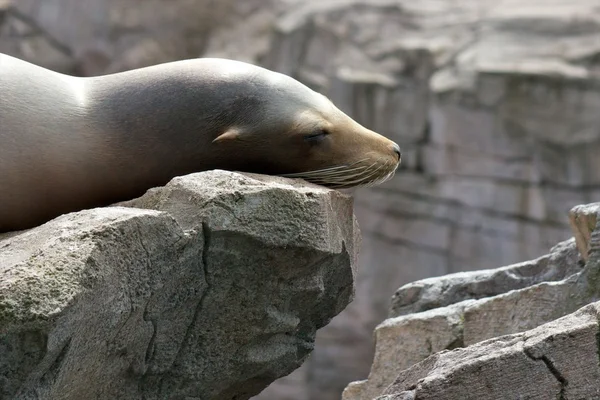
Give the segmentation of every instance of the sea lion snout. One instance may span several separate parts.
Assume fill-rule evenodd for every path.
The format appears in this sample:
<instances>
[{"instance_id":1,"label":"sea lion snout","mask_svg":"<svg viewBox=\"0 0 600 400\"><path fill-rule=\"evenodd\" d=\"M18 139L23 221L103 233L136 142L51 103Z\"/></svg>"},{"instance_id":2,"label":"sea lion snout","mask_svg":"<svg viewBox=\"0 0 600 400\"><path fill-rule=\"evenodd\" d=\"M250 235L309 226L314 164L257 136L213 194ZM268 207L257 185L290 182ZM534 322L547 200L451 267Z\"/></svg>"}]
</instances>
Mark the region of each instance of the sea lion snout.
<instances>
[{"instance_id":1,"label":"sea lion snout","mask_svg":"<svg viewBox=\"0 0 600 400\"><path fill-rule=\"evenodd\" d=\"M302 160L299 156L295 163L301 165L300 170L296 172L281 174L284 176L304 179L310 182L337 189L344 189L362 186L373 186L387 181L393 177L401 161L401 150L399 145L384 136L364 127L345 114L338 111L331 113L330 122L328 129L329 133L325 135L319 135L320 140L315 142L308 153L302 153ZM308 113L302 116L309 119L313 118L312 114Z\"/></svg>"},{"instance_id":2,"label":"sea lion snout","mask_svg":"<svg viewBox=\"0 0 600 400\"><path fill-rule=\"evenodd\" d=\"M393 152L395 152L398 158L398 162L399 161L401 160L401 151L400 147L397 143L393 142L392 143L392 148Z\"/></svg>"},{"instance_id":3,"label":"sea lion snout","mask_svg":"<svg viewBox=\"0 0 600 400\"><path fill-rule=\"evenodd\" d=\"M380 159L380 162L392 165L395 170L398 167L401 161L401 148L397 143L378 133L368 129L364 129L361 131L364 135L364 141L360 146L366 149L369 148L373 149L371 153L373 157Z\"/></svg>"}]
</instances>

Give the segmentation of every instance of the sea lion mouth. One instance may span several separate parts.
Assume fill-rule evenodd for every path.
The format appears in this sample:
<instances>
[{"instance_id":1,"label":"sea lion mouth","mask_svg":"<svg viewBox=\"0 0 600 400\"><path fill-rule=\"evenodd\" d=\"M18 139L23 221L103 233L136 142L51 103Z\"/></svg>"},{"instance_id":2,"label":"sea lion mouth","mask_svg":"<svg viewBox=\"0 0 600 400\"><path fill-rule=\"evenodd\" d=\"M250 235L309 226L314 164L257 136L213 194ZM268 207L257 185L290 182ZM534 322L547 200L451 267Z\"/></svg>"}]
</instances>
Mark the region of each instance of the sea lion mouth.
<instances>
[{"instance_id":1,"label":"sea lion mouth","mask_svg":"<svg viewBox=\"0 0 600 400\"><path fill-rule=\"evenodd\" d=\"M304 172L280 175L289 178L300 178L312 183L335 189L343 189L361 187L371 187L385 182L389 180L394 176L399 163L397 162L373 162L372 159L363 159L350 164L339 165L322 169Z\"/></svg>"}]
</instances>

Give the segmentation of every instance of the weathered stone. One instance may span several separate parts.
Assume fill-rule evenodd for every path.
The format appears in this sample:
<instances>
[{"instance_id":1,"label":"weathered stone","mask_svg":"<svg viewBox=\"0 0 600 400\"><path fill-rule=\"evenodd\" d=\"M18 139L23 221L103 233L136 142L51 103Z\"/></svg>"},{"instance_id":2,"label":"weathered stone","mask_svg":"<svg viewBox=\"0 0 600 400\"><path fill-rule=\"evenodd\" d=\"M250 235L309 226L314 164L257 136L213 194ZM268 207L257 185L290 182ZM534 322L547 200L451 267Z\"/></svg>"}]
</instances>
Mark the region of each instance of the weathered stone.
<instances>
[{"instance_id":1,"label":"weathered stone","mask_svg":"<svg viewBox=\"0 0 600 400\"><path fill-rule=\"evenodd\" d=\"M0 240L0 397L26 399L51 398L202 399L249 398L279 377L299 367L313 349L316 331L352 301L358 234L351 198L338 192L297 181L220 171L212 171L173 179L166 187L151 189L145 196L121 205L155 208L161 211L121 207L109 207L67 214L31 230L4 235Z\"/></svg>"},{"instance_id":2,"label":"weathered stone","mask_svg":"<svg viewBox=\"0 0 600 400\"><path fill-rule=\"evenodd\" d=\"M479 343L465 348L441 352L402 372L395 381L377 400L401 398L464 400L521 398L545 400L550 399L600 399L600 364L598 358L598 346L600 311L600 302L585 307L577 312L523 333L504 336Z\"/></svg>"},{"instance_id":3,"label":"weathered stone","mask_svg":"<svg viewBox=\"0 0 600 400\"><path fill-rule=\"evenodd\" d=\"M497 269L457 273L437 278L432 278L414 282L406 285L397 290L392 299L390 317L410 314L457 303L467 299L478 299L497 295L545 282L562 280L576 273L581 271L580 256L572 238L571 240L560 243L551 249L550 253L537 259Z\"/></svg>"},{"instance_id":4,"label":"weathered stone","mask_svg":"<svg viewBox=\"0 0 600 400\"><path fill-rule=\"evenodd\" d=\"M589 237L590 257L587 263L583 263L574 239L560 243L552 249L550 254L532 261L492 270L460 273L416 282L399 289L392 300L391 317L376 328L376 351L369 378L349 385L343 393L343 400L369 400L384 394L392 396L434 397L439 395L428 393L429 388L420 393L414 389L385 390L398 376L402 377L408 370L426 375L431 372L418 369L429 361L444 357L444 350L467 346L476 354L464 353L468 364L465 368L478 368L492 375L503 361L494 361L505 351L502 336L526 331L558 319L598 299L599 294L598 275L600 268L600 252L593 251L600 242L600 236L593 232ZM523 378L513 382L515 392L542 399L558 389L550 387L548 392L539 392ZM569 392L586 397L582 393L594 393L588 376L581 377L573 372L576 383L569 386ZM465 387L478 386L477 381L467 384L460 378L454 383L451 378L444 378L449 397L452 393L460 398L465 394ZM574 333L569 335L579 352L597 353L595 343ZM485 351L498 351L492 358L481 358L477 347L471 346L489 339L502 344L498 350L492 346ZM569 369L572 355L569 348L557 347L553 353L553 359L563 359L565 369ZM588 219L599 210L594 205L577 207L581 212L576 214ZM541 360L552 368L554 361L543 355L523 350L528 357ZM498 392L502 386L493 383L485 398L500 399ZM565 393L567 385L559 375L560 393ZM470 398L477 398L485 393L475 390ZM523 359L523 354L511 354L518 359ZM450 372L453 378L457 372ZM531 372L540 379L537 372Z\"/></svg>"},{"instance_id":5,"label":"weathered stone","mask_svg":"<svg viewBox=\"0 0 600 400\"><path fill-rule=\"evenodd\" d=\"M569 213L569 221L574 234L575 240L579 251L583 260L587 261L589 257L591 236L594 231L600 231L600 227L598 227L598 223L600 220L598 216L600 213L600 203L575 206Z\"/></svg>"},{"instance_id":6,"label":"weathered stone","mask_svg":"<svg viewBox=\"0 0 600 400\"><path fill-rule=\"evenodd\" d=\"M443 350L466 346L499 336L531 329L575 311L592 300L594 296L576 295L580 290L576 283L576 276L564 281L537 284L526 288L478 300L467 300L444 307L388 319L375 329L376 351L369 378L359 383L355 382L350 390L344 391L344 400L367 400L378 396L405 369L435 353Z\"/></svg>"},{"instance_id":7,"label":"weathered stone","mask_svg":"<svg viewBox=\"0 0 600 400\"><path fill-rule=\"evenodd\" d=\"M463 320L465 308L471 305L475 302L471 300L448 307L440 308L396 318L388 318L375 329L376 352L368 379L360 382L354 382L343 391L343 399L372 399L382 393L394 380L400 372L423 360L434 353L447 349L463 346Z\"/></svg>"}]
</instances>

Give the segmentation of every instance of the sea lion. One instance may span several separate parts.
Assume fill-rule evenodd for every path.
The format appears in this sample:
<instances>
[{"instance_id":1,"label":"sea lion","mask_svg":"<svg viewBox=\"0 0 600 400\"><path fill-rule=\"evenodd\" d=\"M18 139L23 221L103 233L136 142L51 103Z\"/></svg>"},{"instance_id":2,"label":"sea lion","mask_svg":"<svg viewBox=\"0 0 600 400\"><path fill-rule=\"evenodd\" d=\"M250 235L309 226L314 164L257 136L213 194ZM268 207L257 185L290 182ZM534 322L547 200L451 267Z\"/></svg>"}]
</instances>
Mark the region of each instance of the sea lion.
<instances>
[{"instance_id":1,"label":"sea lion","mask_svg":"<svg viewBox=\"0 0 600 400\"><path fill-rule=\"evenodd\" d=\"M65 213L109 204L137 197L150 188L166 184L173 177L203 170L219 169L296 177L334 188L343 188L380 183L392 177L400 161L400 150L397 144L357 123L333 105L331 101L292 78L251 64L225 59L203 58L172 62L114 74L84 78L60 74L0 53L0 232L30 228Z\"/></svg>"}]
</instances>

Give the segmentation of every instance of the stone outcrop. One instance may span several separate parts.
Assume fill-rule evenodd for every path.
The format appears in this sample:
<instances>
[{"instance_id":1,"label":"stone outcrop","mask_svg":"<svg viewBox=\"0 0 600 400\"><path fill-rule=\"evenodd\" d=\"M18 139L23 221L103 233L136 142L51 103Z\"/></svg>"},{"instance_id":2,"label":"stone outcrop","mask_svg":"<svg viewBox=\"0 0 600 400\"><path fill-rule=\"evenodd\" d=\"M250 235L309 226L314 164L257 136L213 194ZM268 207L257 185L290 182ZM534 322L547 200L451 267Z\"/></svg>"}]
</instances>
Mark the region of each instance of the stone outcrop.
<instances>
[{"instance_id":1,"label":"stone outcrop","mask_svg":"<svg viewBox=\"0 0 600 400\"><path fill-rule=\"evenodd\" d=\"M475 400L482 399L497 400L515 398L540 399L587 399L592 400L600 398L600 365L598 353L598 345L600 313L600 303L595 303L581 309L577 312L523 333L504 336L476 344L467 348L439 353L401 373L391 386L377 400L439 399L452 400Z\"/></svg>"},{"instance_id":2,"label":"stone outcrop","mask_svg":"<svg viewBox=\"0 0 600 400\"><path fill-rule=\"evenodd\" d=\"M296 369L314 348L315 333L352 300L359 235L350 197L338 192L302 182L279 178L214 171L174 178L167 186L150 190L143 197L116 206L70 213L31 230L5 234L0 239L0 399L211 399L248 399L279 377Z\"/></svg>"},{"instance_id":3,"label":"stone outcrop","mask_svg":"<svg viewBox=\"0 0 600 400\"><path fill-rule=\"evenodd\" d=\"M457 273L435 278L426 279L408 284L396 291L392 298L389 316L394 317L425 311L458 303L465 300L486 298L506 293L510 291L523 289L546 282L554 282L564 280L581 271L583 263L574 238L560 243L550 249L550 253L536 259L496 269Z\"/></svg>"},{"instance_id":4,"label":"stone outcrop","mask_svg":"<svg viewBox=\"0 0 600 400\"><path fill-rule=\"evenodd\" d=\"M58 69L89 75L116 71L186 57L208 55L252 61L293 76L324 93L358 121L400 143L403 150L403 164L395 179L381 186L356 193L355 213L361 222L363 240L355 301L317 335L317 351L302 368L263 393L263 400L336 400L349 381L367 377L372 356L372 331L387 315L389 298L399 286L428 277L511 264L541 257L555 244L571 237L565 213L572 207L600 198L599 163L600 139L599 36L597 0L442 1L434 0L246 0L242 1L172 0L0 0L0 50Z\"/></svg>"},{"instance_id":5,"label":"stone outcrop","mask_svg":"<svg viewBox=\"0 0 600 400\"><path fill-rule=\"evenodd\" d=\"M460 273L411 283L399 289L393 297L389 318L376 328L376 353L368 380L351 383L344 392L343 400L440 399L501 399L522 396L534 399L565 398L600 399L600 341L600 302L585 306L600 299L600 225L588 221L599 221L600 203L574 207L569 216L576 224L579 238L569 240L554 247L548 255L532 261L493 270ZM586 264L577 248L586 248Z\"/></svg>"}]
</instances>

